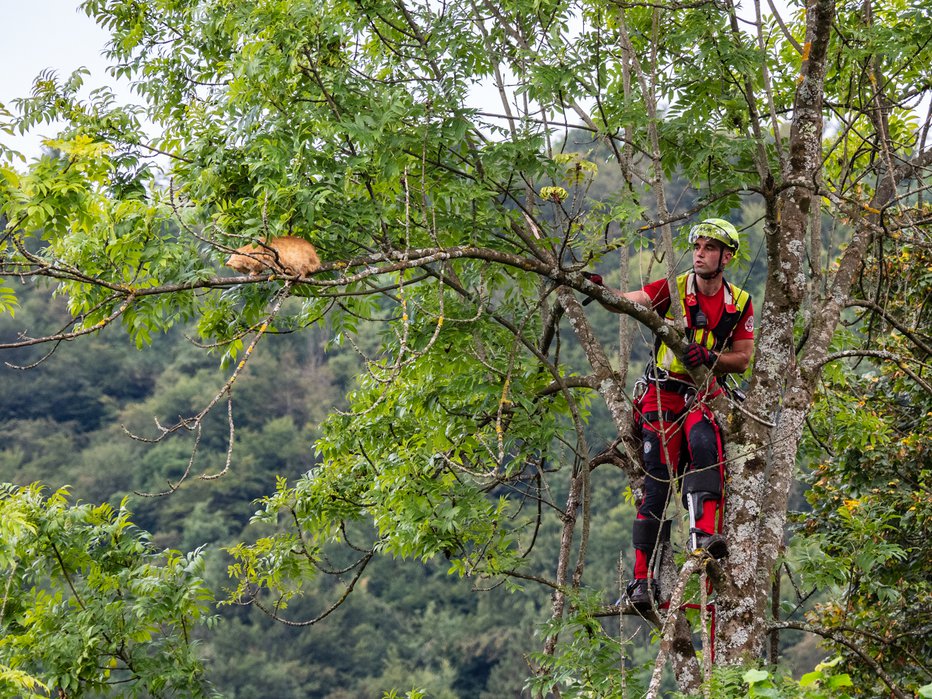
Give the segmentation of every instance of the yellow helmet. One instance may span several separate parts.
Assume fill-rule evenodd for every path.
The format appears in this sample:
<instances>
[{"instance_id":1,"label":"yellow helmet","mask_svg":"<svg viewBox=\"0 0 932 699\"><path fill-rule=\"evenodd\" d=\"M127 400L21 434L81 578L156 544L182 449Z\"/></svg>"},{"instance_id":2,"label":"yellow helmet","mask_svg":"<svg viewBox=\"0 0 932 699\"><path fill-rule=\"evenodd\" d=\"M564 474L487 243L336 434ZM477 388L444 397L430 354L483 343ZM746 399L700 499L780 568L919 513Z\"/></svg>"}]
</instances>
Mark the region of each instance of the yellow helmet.
<instances>
[{"instance_id":1,"label":"yellow helmet","mask_svg":"<svg viewBox=\"0 0 932 699\"><path fill-rule=\"evenodd\" d=\"M738 231L732 223L720 218L709 218L695 225L690 229L688 238L689 244L693 244L701 237L707 238L719 241L734 252L737 252L740 243Z\"/></svg>"}]
</instances>

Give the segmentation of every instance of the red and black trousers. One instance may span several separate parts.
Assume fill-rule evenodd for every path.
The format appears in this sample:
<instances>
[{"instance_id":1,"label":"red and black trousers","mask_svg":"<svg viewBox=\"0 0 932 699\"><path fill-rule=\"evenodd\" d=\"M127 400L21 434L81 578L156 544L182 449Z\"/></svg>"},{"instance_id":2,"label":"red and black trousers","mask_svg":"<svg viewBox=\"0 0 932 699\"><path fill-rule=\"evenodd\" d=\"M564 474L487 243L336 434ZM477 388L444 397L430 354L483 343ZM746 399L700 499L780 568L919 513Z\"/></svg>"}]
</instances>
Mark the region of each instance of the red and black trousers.
<instances>
[{"instance_id":1,"label":"red and black trousers","mask_svg":"<svg viewBox=\"0 0 932 699\"><path fill-rule=\"evenodd\" d=\"M720 530L724 490L724 454L721 432L712 412L702 401L702 396L676 386L681 390L669 390L652 383L635 407L642 439L642 463L644 470L643 494L633 528L633 544L635 551L634 578L639 579L650 577L651 559L659 540L666 535L664 525L671 494L675 486L682 494L684 502L691 495L698 504L694 528L708 535Z\"/></svg>"}]
</instances>

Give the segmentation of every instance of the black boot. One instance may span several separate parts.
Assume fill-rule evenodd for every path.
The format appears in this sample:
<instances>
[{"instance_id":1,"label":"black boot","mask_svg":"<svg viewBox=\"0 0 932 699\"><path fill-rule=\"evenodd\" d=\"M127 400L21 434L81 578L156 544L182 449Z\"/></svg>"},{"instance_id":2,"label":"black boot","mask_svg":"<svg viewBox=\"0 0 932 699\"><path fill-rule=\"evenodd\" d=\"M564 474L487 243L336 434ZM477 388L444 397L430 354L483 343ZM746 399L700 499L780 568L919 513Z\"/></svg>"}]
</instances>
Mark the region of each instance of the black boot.
<instances>
[{"instance_id":1,"label":"black boot","mask_svg":"<svg viewBox=\"0 0 932 699\"><path fill-rule=\"evenodd\" d=\"M709 534L698 530L695 537L696 545L696 549L705 549L713 559L719 560L728 556L728 548L725 538L720 534Z\"/></svg>"},{"instance_id":2,"label":"black boot","mask_svg":"<svg viewBox=\"0 0 932 699\"><path fill-rule=\"evenodd\" d=\"M643 610L650 609L654 603L659 603L660 591L658 583L653 579L634 579L626 586L626 595L630 604L639 610Z\"/></svg>"}]
</instances>

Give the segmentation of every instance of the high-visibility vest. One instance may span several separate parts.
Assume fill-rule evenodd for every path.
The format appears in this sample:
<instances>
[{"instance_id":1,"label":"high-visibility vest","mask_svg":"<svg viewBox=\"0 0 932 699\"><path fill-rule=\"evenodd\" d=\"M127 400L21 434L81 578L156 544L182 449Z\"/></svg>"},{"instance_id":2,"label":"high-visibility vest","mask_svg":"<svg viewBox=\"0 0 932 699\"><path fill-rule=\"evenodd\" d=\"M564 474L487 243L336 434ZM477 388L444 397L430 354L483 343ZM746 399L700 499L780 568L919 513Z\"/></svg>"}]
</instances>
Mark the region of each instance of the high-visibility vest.
<instances>
[{"instance_id":1,"label":"high-visibility vest","mask_svg":"<svg viewBox=\"0 0 932 699\"><path fill-rule=\"evenodd\" d=\"M721 317L715 328L697 327L700 309L694 271L677 276L676 282L679 296L685 313L687 340L695 342L719 353L731 345L731 335L751 299L751 294L731 284L723 278L724 296L724 309ZM688 369L674 354L671 349L657 339L655 346L655 360L656 366L670 372L688 375ZM673 304L672 299L664 316L669 322L673 323Z\"/></svg>"}]
</instances>

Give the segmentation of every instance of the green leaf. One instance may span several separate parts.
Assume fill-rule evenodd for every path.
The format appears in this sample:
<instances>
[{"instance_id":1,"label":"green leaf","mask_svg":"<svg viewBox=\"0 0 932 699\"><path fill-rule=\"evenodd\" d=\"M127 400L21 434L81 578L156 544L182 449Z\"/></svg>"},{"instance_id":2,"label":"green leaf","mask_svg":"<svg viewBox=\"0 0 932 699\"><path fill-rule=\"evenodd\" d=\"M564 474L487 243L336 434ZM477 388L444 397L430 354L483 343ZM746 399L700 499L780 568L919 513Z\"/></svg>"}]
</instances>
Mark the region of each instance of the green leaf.
<instances>
[{"instance_id":1,"label":"green leaf","mask_svg":"<svg viewBox=\"0 0 932 699\"><path fill-rule=\"evenodd\" d=\"M823 679L823 674L819 671L815 671L806 673L800 678L799 682L800 686L806 687L816 685Z\"/></svg>"},{"instance_id":2,"label":"green leaf","mask_svg":"<svg viewBox=\"0 0 932 699\"><path fill-rule=\"evenodd\" d=\"M832 689L836 689L840 687L851 686L855 686L849 674L844 674L834 675L829 678L827 682L828 687Z\"/></svg>"},{"instance_id":3,"label":"green leaf","mask_svg":"<svg viewBox=\"0 0 932 699\"><path fill-rule=\"evenodd\" d=\"M752 686L755 684L766 681L770 678L770 673L761 669L750 669L742 675L743 680L748 684Z\"/></svg>"}]
</instances>

